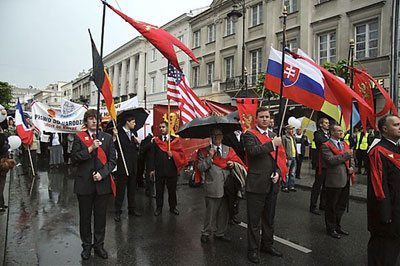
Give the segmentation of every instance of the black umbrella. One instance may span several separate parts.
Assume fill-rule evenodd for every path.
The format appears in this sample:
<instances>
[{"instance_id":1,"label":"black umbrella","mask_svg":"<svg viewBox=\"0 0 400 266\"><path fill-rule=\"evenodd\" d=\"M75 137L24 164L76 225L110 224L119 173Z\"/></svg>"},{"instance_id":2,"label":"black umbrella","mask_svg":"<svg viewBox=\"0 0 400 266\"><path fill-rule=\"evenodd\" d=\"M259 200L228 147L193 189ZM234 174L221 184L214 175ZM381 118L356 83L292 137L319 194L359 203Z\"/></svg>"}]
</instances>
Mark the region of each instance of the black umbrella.
<instances>
[{"instance_id":1,"label":"black umbrella","mask_svg":"<svg viewBox=\"0 0 400 266\"><path fill-rule=\"evenodd\" d=\"M180 136L184 138L194 138L201 139L205 138L210 137L210 132L213 128L217 128L222 130L223 134L228 134L241 129L240 123L232 119L228 119L227 117L215 116L210 116L202 118L196 118L191 121L180 128L180 130L176 133Z\"/></svg>"},{"instance_id":2,"label":"black umbrella","mask_svg":"<svg viewBox=\"0 0 400 266\"><path fill-rule=\"evenodd\" d=\"M130 109L121 111L117 116L117 123L119 126L123 126L125 124L126 120L125 121L126 118L131 116L135 117L136 125L134 129L132 130L137 131L143 127L149 115L149 113L146 109L142 108L137 108L133 109Z\"/></svg>"}]
</instances>

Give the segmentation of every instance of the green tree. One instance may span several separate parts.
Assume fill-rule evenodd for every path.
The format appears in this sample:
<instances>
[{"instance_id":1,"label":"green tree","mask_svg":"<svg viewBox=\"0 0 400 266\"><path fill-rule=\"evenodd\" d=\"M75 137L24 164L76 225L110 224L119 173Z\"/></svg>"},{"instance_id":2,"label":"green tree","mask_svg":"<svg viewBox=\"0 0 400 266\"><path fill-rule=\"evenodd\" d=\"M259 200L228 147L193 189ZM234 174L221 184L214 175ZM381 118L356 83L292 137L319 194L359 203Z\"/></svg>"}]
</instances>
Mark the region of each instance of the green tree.
<instances>
[{"instance_id":1,"label":"green tree","mask_svg":"<svg viewBox=\"0 0 400 266\"><path fill-rule=\"evenodd\" d=\"M0 104L4 106L7 110L8 109L10 108L9 104L12 98L12 94L11 93L12 87L9 83L0 81Z\"/></svg>"},{"instance_id":2,"label":"green tree","mask_svg":"<svg viewBox=\"0 0 400 266\"><path fill-rule=\"evenodd\" d=\"M337 76L341 77L341 78L345 79L346 83L349 81L348 61L345 59L341 59L343 60L339 60L337 63L325 62L322 66L330 72Z\"/></svg>"},{"instance_id":3,"label":"green tree","mask_svg":"<svg viewBox=\"0 0 400 266\"><path fill-rule=\"evenodd\" d=\"M269 90L264 87L265 76L266 75L261 73L261 74L258 75L258 77L255 90L258 95L259 98L262 98L262 100L267 100L269 106L270 99L278 96L278 94L274 93L275 92Z\"/></svg>"}]
</instances>

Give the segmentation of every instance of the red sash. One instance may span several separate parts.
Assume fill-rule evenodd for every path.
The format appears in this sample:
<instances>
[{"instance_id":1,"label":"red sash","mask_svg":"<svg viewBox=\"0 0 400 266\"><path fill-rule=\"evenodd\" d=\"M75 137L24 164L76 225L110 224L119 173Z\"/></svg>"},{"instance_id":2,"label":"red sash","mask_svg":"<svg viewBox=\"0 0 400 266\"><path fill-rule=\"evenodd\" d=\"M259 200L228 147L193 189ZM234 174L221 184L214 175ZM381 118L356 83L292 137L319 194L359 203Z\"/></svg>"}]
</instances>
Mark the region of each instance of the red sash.
<instances>
[{"instance_id":1,"label":"red sash","mask_svg":"<svg viewBox=\"0 0 400 266\"><path fill-rule=\"evenodd\" d=\"M213 164L223 169L227 168L227 162L230 161L236 162L240 164L246 168L247 171L247 168L243 162L240 158L235 152L234 149L229 147L229 151L227 157L225 158L218 156L215 155L213 158ZM204 157L206 157L208 153L208 149L206 148L204 148L199 151L203 153Z\"/></svg>"},{"instance_id":2,"label":"red sash","mask_svg":"<svg viewBox=\"0 0 400 266\"><path fill-rule=\"evenodd\" d=\"M278 168L280 169L282 178L283 181L286 182L286 176L289 172L286 161L287 161L286 154L283 145L276 147L278 150L278 160L276 163ZM258 130L254 129L251 129L247 131L250 132L257 137L258 140L264 145L264 144L272 141L267 135L261 134ZM275 150L270 152L270 154L275 161L276 161L276 152Z\"/></svg>"},{"instance_id":3,"label":"red sash","mask_svg":"<svg viewBox=\"0 0 400 266\"><path fill-rule=\"evenodd\" d=\"M344 150L342 151L337 148L331 141L328 141L322 144L325 145L336 155L342 155L346 152L349 151L349 146L346 142L342 142L343 145L344 143ZM353 169L353 173L350 175L352 184L354 184L355 180L355 176L354 171ZM349 170L350 166L350 160L346 160L348 161L345 161L345 165L347 170Z\"/></svg>"},{"instance_id":4,"label":"red sash","mask_svg":"<svg viewBox=\"0 0 400 266\"><path fill-rule=\"evenodd\" d=\"M81 131L75 134L79 137L79 139L86 145L84 146L89 147L93 144L93 140L89 135L87 131ZM97 158L101 163L103 167L107 162L108 161L107 158L105 151L103 150L101 146L100 145L97 149ZM116 186L113 178L111 174L110 175L111 187L114 198L116 195Z\"/></svg>"},{"instance_id":5,"label":"red sash","mask_svg":"<svg viewBox=\"0 0 400 266\"><path fill-rule=\"evenodd\" d=\"M181 168L185 166L186 166L188 162L186 157L184 155L183 146L182 146L180 138L176 137L178 138L176 138L170 142L171 151L173 155L173 159L179 175ZM155 138L154 140L158 147L164 152L168 152L168 143L167 141L163 141L159 138Z\"/></svg>"},{"instance_id":6,"label":"red sash","mask_svg":"<svg viewBox=\"0 0 400 266\"><path fill-rule=\"evenodd\" d=\"M370 177L373 189L374 189L375 195L378 200L382 200L385 199L385 194L382 185L382 167L381 154L383 155L400 170L400 154L391 151L383 147L378 145L373 148L372 149L369 154L370 168Z\"/></svg>"}]
</instances>

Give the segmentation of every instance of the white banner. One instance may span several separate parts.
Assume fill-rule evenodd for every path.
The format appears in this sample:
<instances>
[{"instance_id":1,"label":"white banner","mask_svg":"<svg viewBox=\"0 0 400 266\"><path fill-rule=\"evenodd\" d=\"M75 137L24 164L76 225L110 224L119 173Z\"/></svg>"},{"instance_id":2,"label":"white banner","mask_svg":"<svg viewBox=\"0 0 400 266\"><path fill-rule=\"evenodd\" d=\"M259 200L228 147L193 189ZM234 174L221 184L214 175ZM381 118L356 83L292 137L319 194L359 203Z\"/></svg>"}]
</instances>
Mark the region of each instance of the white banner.
<instances>
[{"instance_id":1,"label":"white banner","mask_svg":"<svg viewBox=\"0 0 400 266\"><path fill-rule=\"evenodd\" d=\"M35 102L32 106L32 122L41 132L45 131L55 133L74 133L80 131L83 125L83 120L84 114L87 109L83 106L78 108L72 107L73 108L68 108L70 112L66 114L61 113L61 111L50 107L40 102Z\"/></svg>"}]
</instances>

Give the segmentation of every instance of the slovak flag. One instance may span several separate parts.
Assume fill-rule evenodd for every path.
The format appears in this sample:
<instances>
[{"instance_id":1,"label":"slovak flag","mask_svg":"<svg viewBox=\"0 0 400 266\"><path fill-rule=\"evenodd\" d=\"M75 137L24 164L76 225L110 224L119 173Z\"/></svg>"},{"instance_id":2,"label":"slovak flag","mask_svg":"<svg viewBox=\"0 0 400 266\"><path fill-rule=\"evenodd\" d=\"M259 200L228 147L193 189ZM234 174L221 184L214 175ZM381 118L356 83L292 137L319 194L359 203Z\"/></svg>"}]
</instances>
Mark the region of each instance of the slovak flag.
<instances>
[{"instance_id":1,"label":"slovak flag","mask_svg":"<svg viewBox=\"0 0 400 266\"><path fill-rule=\"evenodd\" d=\"M31 129L29 129L27 122L24 117L22 107L18 98L16 107L15 116L16 131L18 136L20 137L22 143L27 145L31 145L33 142L33 137L34 131Z\"/></svg>"}]
</instances>

